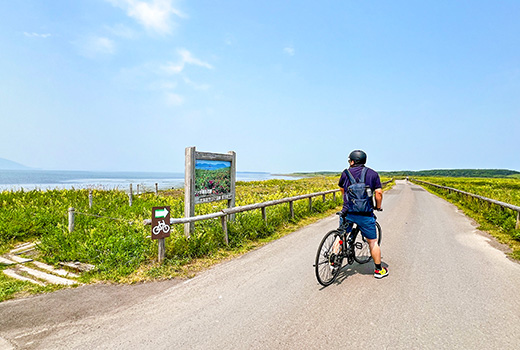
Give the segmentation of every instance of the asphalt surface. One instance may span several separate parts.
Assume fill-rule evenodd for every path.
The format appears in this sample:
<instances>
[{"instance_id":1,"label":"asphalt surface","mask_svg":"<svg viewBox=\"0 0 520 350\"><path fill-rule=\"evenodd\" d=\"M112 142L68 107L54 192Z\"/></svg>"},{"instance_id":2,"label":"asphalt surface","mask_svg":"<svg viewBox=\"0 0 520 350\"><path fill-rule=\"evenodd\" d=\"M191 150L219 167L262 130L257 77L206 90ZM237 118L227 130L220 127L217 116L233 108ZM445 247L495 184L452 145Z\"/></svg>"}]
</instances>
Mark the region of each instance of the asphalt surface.
<instances>
[{"instance_id":1,"label":"asphalt surface","mask_svg":"<svg viewBox=\"0 0 520 350\"><path fill-rule=\"evenodd\" d=\"M384 212L377 215L383 229L382 246L383 263L389 268L389 276L379 281L373 277L373 263L344 267L335 283L325 289L316 282L313 265L317 246L326 232L337 227L337 217L327 218L234 260L218 265L188 281L169 281L131 286L87 286L0 304L0 349L328 349L332 348L417 349L520 349L520 265L509 260L494 241L476 229L476 225L453 206L415 185L399 180L393 189L385 193L383 202Z\"/></svg>"}]
</instances>

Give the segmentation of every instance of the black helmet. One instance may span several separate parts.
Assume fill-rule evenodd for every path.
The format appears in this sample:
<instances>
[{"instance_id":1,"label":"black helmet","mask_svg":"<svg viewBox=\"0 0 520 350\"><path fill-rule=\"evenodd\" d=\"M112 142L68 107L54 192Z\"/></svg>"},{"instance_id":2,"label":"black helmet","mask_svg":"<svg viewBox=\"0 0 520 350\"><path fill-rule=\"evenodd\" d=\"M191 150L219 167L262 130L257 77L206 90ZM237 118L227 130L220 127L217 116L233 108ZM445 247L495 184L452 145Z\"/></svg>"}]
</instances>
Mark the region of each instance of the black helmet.
<instances>
[{"instance_id":1,"label":"black helmet","mask_svg":"<svg viewBox=\"0 0 520 350\"><path fill-rule=\"evenodd\" d=\"M355 150L351 152L349 156L349 161L354 161L355 164L365 164L366 162L367 156L365 152L361 150Z\"/></svg>"}]
</instances>

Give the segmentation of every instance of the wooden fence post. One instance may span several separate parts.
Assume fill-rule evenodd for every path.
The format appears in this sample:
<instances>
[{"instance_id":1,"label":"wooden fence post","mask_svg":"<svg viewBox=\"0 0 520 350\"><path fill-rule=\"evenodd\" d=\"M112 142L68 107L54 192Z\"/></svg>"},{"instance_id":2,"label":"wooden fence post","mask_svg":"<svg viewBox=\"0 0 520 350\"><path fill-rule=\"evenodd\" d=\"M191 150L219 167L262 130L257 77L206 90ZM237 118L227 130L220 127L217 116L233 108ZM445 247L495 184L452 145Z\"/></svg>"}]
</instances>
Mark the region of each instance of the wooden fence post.
<instances>
[{"instance_id":1,"label":"wooden fence post","mask_svg":"<svg viewBox=\"0 0 520 350\"><path fill-rule=\"evenodd\" d=\"M163 238L159 239L158 240L158 262L161 264L165 257L165 239Z\"/></svg>"},{"instance_id":2,"label":"wooden fence post","mask_svg":"<svg viewBox=\"0 0 520 350\"><path fill-rule=\"evenodd\" d=\"M263 219L265 223L267 223L266 208L267 207L262 207L261 209L262 215L262 219Z\"/></svg>"},{"instance_id":3,"label":"wooden fence post","mask_svg":"<svg viewBox=\"0 0 520 350\"><path fill-rule=\"evenodd\" d=\"M186 218L194 216L195 212L195 200L194 196L195 190L195 176L194 172L196 160L195 152L196 148L194 147L187 147L185 150L185 173L184 190L185 194L184 203L184 217ZM189 238L195 227L193 222L184 224L184 232L186 237Z\"/></svg>"},{"instance_id":4,"label":"wooden fence post","mask_svg":"<svg viewBox=\"0 0 520 350\"><path fill-rule=\"evenodd\" d=\"M132 184L130 184L129 200L129 206L132 206L133 199L133 195Z\"/></svg>"},{"instance_id":5,"label":"wooden fence post","mask_svg":"<svg viewBox=\"0 0 520 350\"><path fill-rule=\"evenodd\" d=\"M89 190L89 208L92 208L93 204L93 191L91 190Z\"/></svg>"},{"instance_id":6,"label":"wooden fence post","mask_svg":"<svg viewBox=\"0 0 520 350\"><path fill-rule=\"evenodd\" d=\"M221 221L224 234L224 239L227 246L229 246L229 240L227 226L227 216L225 215L221 217Z\"/></svg>"},{"instance_id":7,"label":"wooden fence post","mask_svg":"<svg viewBox=\"0 0 520 350\"><path fill-rule=\"evenodd\" d=\"M137 195L141 194L140 193L140 184L137 184Z\"/></svg>"},{"instance_id":8,"label":"wooden fence post","mask_svg":"<svg viewBox=\"0 0 520 350\"><path fill-rule=\"evenodd\" d=\"M324 204L326 201L326 195L324 194L322 196Z\"/></svg>"},{"instance_id":9,"label":"wooden fence post","mask_svg":"<svg viewBox=\"0 0 520 350\"><path fill-rule=\"evenodd\" d=\"M71 207L68 210L68 227L69 233L73 232L74 231L75 221L75 209Z\"/></svg>"},{"instance_id":10,"label":"wooden fence post","mask_svg":"<svg viewBox=\"0 0 520 350\"><path fill-rule=\"evenodd\" d=\"M515 229L520 229L520 211L517 212L517 217Z\"/></svg>"},{"instance_id":11,"label":"wooden fence post","mask_svg":"<svg viewBox=\"0 0 520 350\"><path fill-rule=\"evenodd\" d=\"M309 197L309 209L308 207L310 213L311 211L312 213L312 197Z\"/></svg>"},{"instance_id":12,"label":"wooden fence post","mask_svg":"<svg viewBox=\"0 0 520 350\"><path fill-rule=\"evenodd\" d=\"M292 201L289 202L290 215L293 220L294 218L294 202Z\"/></svg>"},{"instance_id":13,"label":"wooden fence post","mask_svg":"<svg viewBox=\"0 0 520 350\"><path fill-rule=\"evenodd\" d=\"M158 183L155 183L155 194L157 197L158 193Z\"/></svg>"}]
</instances>

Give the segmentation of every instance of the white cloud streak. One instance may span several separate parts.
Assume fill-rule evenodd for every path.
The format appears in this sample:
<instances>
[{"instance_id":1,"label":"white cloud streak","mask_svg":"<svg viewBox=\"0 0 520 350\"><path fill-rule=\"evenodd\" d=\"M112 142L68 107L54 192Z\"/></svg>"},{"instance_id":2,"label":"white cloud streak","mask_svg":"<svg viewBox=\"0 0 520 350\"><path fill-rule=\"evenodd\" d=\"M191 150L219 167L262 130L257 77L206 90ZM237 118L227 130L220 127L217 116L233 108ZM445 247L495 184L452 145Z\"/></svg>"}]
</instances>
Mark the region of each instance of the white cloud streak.
<instances>
[{"instance_id":1,"label":"white cloud streak","mask_svg":"<svg viewBox=\"0 0 520 350\"><path fill-rule=\"evenodd\" d=\"M188 78L186 77L182 80L189 86L195 89L195 90L199 90L204 91L209 89L210 87L210 85L206 84L199 84L192 81Z\"/></svg>"},{"instance_id":2,"label":"white cloud streak","mask_svg":"<svg viewBox=\"0 0 520 350\"><path fill-rule=\"evenodd\" d=\"M179 62L173 63L169 63L161 68L167 73L170 74L178 74L182 72L187 64L192 65L203 67L209 69L213 69L213 66L210 64L194 57L188 50L184 49L179 49L178 52L180 58Z\"/></svg>"},{"instance_id":3,"label":"white cloud streak","mask_svg":"<svg viewBox=\"0 0 520 350\"><path fill-rule=\"evenodd\" d=\"M115 54L116 48L114 42L110 39L103 37L90 37L83 40L75 43L79 50L81 54L89 58L94 58L102 56L109 56Z\"/></svg>"},{"instance_id":4,"label":"white cloud streak","mask_svg":"<svg viewBox=\"0 0 520 350\"><path fill-rule=\"evenodd\" d=\"M23 34L28 37L43 38L47 38L51 36L51 34L47 33L44 34L36 33L33 32L33 33L24 32Z\"/></svg>"},{"instance_id":5,"label":"white cloud streak","mask_svg":"<svg viewBox=\"0 0 520 350\"><path fill-rule=\"evenodd\" d=\"M171 34L174 23L171 16L176 16L182 18L186 17L184 14L173 6L173 0L152 0L148 1L130 0L107 0L113 5L122 9L126 12L127 15L135 20L148 30L163 35Z\"/></svg>"},{"instance_id":6,"label":"white cloud streak","mask_svg":"<svg viewBox=\"0 0 520 350\"><path fill-rule=\"evenodd\" d=\"M292 47L285 47L283 51L290 56L294 56L295 53L295 49Z\"/></svg>"},{"instance_id":7,"label":"white cloud streak","mask_svg":"<svg viewBox=\"0 0 520 350\"><path fill-rule=\"evenodd\" d=\"M111 33L117 37L123 38L126 39L133 39L137 37L138 36L135 31L121 24L116 24L118 25L110 26L105 26L106 29Z\"/></svg>"},{"instance_id":8,"label":"white cloud streak","mask_svg":"<svg viewBox=\"0 0 520 350\"><path fill-rule=\"evenodd\" d=\"M169 92L168 91L165 95L166 103L171 106L179 106L183 104L184 102L184 98L181 96L177 94Z\"/></svg>"}]
</instances>

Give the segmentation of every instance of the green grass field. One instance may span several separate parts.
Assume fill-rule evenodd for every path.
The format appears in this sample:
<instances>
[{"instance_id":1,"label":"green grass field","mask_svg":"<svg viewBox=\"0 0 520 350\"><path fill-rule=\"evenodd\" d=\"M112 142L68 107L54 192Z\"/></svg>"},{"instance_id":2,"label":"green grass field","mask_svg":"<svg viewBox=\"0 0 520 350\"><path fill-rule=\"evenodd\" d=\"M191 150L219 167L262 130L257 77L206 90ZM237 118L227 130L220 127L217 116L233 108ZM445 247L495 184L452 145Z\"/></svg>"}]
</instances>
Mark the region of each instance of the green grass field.
<instances>
[{"instance_id":1,"label":"green grass field","mask_svg":"<svg viewBox=\"0 0 520 350\"><path fill-rule=\"evenodd\" d=\"M93 192L93 207L89 208L88 190L58 190L42 191L35 190L14 192L6 191L0 193L0 254L23 242L40 241L37 246L38 260L56 265L60 262L75 261L96 265L95 271L83 274L79 281L86 283L98 281L133 282L190 275L195 271L222 259L239 254L278 237L289 231L327 215L331 214L341 206L342 200L339 194L334 202L329 194L325 203L320 196L314 199L311 212L307 200L294 202L294 220L290 215L288 204L267 207L267 223L262 218L260 210L237 214L235 222L228 222L229 246L225 245L220 220L208 220L195 223L195 232L189 239L185 237L182 224L172 226L171 235L166 241L166 259L160 266L157 262L157 242L149 239L151 227L143 225L143 219L151 219L151 209L155 206L171 206L171 218L183 217L184 205L184 190L161 191L158 196L152 193L134 196L131 208L126 192L114 190ZM244 182L236 182L236 206L257 203L299 195L324 191L337 188L338 177L320 176L295 180L275 180ZM24 293L35 293L48 291L50 287L40 287L17 281L0 274L0 301ZM194 215L201 215L215 212L226 207L226 201L198 204ZM76 208L74 232L68 233L68 207Z\"/></svg>"}]
</instances>

